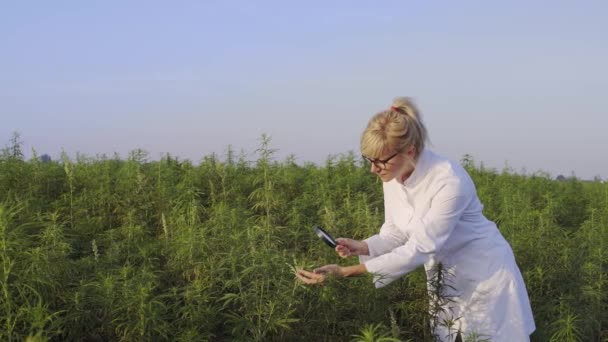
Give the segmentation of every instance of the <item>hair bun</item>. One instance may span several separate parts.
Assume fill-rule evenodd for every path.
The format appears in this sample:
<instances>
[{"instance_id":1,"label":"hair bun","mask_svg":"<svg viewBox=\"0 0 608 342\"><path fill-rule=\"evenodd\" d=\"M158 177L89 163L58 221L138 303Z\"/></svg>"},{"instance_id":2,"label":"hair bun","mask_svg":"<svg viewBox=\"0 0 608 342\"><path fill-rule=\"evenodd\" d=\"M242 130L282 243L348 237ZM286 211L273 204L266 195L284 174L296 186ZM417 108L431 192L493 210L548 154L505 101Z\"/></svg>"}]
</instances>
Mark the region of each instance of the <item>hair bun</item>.
<instances>
[{"instance_id":1,"label":"hair bun","mask_svg":"<svg viewBox=\"0 0 608 342\"><path fill-rule=\"evenodd\" d=\"M417 118L419 117L417 108L412 98L410 97L396 97L393 101L392 105L391 105L390 109L411 117L413 118Z\"/></svg>"},{"instance_id":2,"label":"hair bun","mask_svg":"<svg viewBox=\"0 0 608 342\"><path fill-rule=\"evenodd\" d=\"M371 118L361 138L361 153L369 157L379 158L389 149L395 151L401 151L410 146L414 146L416 150L417 156L421 153L425 146L428 136L426 129L422 121L417 108L411 97L398 97L393 100L391 107L378 113Z\"/></svg>"}]
</instances>

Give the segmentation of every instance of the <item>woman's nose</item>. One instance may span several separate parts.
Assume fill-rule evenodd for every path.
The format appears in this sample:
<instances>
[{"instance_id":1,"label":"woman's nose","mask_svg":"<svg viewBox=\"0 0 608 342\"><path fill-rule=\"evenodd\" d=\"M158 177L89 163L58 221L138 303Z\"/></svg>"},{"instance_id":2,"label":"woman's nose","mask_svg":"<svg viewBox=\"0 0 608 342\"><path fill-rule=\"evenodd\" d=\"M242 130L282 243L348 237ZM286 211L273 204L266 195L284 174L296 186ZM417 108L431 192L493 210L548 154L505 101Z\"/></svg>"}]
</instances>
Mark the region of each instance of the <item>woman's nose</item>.
<instances>
[{"instance_id":1,"label":"woman's nose","mask_svg":"<svg viewBox=\"0 0 608 342\"><path fill-rule=\"evenodd\" d=\"M371 163L371 167L370 171L373 173L377 173L382 170L374 163Z\"/></svg>"}]
</instances>

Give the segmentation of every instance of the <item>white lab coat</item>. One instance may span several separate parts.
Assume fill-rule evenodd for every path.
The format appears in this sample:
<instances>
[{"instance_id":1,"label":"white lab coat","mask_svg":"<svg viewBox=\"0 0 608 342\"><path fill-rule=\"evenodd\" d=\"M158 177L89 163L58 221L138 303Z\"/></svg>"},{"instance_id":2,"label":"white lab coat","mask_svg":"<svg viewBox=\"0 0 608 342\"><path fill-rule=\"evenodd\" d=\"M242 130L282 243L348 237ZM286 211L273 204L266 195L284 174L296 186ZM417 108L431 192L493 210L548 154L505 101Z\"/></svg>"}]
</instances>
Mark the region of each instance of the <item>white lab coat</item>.
<instances>
[{"instance_id":1,"label":"white lab coat","mask_svg":"<svg viewBox=\"0 0 608 342\"><path fill-rule=\"evenodd\" d=\"M448 318L457 319L453 329L462 331L463 337L473 334L492 341L527 341L535 326L526 288L510 247L493 222L486 219L482 213L483 206L478 199L474 183L462 166L425 149L419 157L414 171L403 185L395 180L384 183L385 222L382 226L379 233L365 240L369 248L370 256L360 256L360 262L365 264L368 271L375 274L374 281L377 288L384 286L421 265L425 266L427 277L431 277L437 264L441 263L449 276L445 283L444 293L451 297L446 313L439 319ZM450 332L445 327L437 326L434 331L442 341L453 341L454 336L446 337Z\"/></svg>"}]
</instances>

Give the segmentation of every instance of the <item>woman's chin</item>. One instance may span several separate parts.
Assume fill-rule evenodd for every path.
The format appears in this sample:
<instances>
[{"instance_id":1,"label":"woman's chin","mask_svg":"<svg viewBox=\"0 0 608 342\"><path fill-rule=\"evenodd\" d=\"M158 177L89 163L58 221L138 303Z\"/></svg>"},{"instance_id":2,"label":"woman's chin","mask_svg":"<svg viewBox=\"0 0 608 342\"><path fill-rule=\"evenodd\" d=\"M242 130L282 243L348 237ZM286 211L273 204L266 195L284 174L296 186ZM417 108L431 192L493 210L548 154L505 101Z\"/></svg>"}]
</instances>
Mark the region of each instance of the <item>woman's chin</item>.
<instances>
[{"instance_id":1,"label":"woman's chin","mask_svg":"<svg viewBox=\"0 0 608 342\"><path fill-rule=\"evenodd\" d=\"M392 180L394 177L393 175L389 174L378 174L379 178L384 182L388 182Z\"/></svg>"}]
</instances>

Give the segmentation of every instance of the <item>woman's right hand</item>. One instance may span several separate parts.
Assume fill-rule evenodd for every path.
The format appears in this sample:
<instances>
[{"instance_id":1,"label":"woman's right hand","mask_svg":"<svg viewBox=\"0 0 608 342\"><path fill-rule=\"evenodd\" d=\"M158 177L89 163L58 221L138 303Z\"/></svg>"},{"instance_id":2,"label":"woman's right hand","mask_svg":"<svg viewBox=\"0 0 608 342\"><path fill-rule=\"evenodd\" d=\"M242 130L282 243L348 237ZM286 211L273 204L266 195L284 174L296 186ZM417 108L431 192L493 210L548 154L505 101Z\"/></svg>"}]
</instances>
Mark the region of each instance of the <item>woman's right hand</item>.
<instances>
[{"instance_id":1,"label":"woman's right hand","mask_svg":"<svg viewBox=\"0 0 608 342\"><path fill-rule=\"evenodd\" d=\"M339 238L335 240L338 244L335 249L338 254L343 258L346 258L352 256L365 255L369 255L369 250L366 241L360 241L352 239L344 238Z\"/></svg>"}]
</instances>

